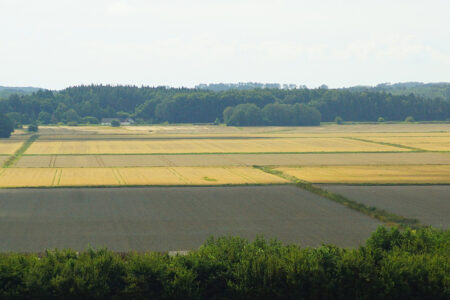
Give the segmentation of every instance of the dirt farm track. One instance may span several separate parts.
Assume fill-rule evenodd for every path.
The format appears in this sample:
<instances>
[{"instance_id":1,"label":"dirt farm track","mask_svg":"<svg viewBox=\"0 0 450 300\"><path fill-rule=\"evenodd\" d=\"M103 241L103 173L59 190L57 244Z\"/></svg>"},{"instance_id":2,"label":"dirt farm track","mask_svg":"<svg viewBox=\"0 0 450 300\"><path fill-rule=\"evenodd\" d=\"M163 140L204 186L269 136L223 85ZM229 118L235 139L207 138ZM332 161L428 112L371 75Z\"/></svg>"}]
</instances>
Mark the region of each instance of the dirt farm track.
<instances>
[{"instance_id":1,"label":"dirt farm track","mask_svg":"<svg viewBox=\"0 0 450 300\"><path fill-rule=\"evenodd\" d=\"M45 249L60 248L86 249L89 245L95 247L105 246L116 251L134 250L139 251L163 251L195 249L211 236L238 235L247 238L253 238L260 233L269 238L275 237L285 243L294 243L306 246L316 246L322 243L330 243L347 247L354 247L364 242L380 223L364 215L298 188L284 185L278 186L204 187L103 188L47 189L8 189L0 190L0 251L40 252Z\"/></svg>"}]
</instances>

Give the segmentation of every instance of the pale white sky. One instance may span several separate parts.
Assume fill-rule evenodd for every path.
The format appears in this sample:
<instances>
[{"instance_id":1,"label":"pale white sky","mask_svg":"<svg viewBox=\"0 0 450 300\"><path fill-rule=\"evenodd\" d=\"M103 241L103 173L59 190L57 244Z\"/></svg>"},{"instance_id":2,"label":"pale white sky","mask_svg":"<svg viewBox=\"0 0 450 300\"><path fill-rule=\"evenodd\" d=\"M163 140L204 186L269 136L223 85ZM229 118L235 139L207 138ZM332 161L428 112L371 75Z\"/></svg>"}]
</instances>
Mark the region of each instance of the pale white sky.
<instances>
[{"instance_id":1,"label":"pale white sky","mask_svg":"<svg viewBox=\"0 0 450 300\"><path fill-rule=\"evenodd\" d=\"M421 81L427 82L450 81L450 0L319 0L313 1L267 0L125 0L0 0L0 86L33 86L58 89L73 85L94 83L115 84L190 86L201 83L250 81L305 84L309 87L316 87L323 83L336 87L364 84L372 85L383 82Z\"/></svg>"}]
</instances>

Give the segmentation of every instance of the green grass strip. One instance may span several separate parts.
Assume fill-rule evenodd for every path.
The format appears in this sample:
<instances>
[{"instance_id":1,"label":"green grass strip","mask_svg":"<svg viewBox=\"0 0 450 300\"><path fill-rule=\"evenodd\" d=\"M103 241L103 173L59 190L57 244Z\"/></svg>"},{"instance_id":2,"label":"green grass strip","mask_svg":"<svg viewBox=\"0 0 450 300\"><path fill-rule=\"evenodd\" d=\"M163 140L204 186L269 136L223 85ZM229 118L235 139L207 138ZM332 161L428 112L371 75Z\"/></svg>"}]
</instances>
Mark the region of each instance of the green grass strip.
<instances>
[{"instance_id":1,"label":"green grass strip","mask_svg":"<svg viewBox=\"0 0 450 300\"><path fill-rule=\"evenodd\" d=\"M14 165L16 161L20 158L31 145L31 144L39 138L39 135L32 135L25 141L19 149L4 162L2 167L5 168L7 168Z\"/></svg>"},{"instance_id":2,"label":"green grass strip","mask_svg":"<svg viewBox=\"0 0 450 300\"><path fill-rule=\"evenodd\" d=\"M376 219L390 226L396 226L400 228L416 228L425 227L416 219L412 219L397 215L375 207L370 207L358 202L352 200L339 194L333 193L307 182L300 180L295 177L269 167L257 166L253 166L256 168L270 174L275 175L290 181L298 187L342 205Z\"/></svg>"}]
</instances>

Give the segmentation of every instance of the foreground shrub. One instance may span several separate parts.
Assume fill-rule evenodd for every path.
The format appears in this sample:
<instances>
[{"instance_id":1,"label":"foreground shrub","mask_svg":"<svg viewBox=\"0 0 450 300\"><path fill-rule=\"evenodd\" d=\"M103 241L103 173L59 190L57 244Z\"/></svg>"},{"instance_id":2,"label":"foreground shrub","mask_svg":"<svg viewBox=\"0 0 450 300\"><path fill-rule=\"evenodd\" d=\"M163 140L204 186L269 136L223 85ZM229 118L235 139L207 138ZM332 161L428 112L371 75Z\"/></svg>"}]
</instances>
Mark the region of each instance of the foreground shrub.
<instances>
[{"instance_id":1,"label":"foreground shrub","mask_svg":"<svg viewBox=\"0 0 450 300\"><path fill-rule=\"evenodd\" d=\"M40 257L36 255L6 254L0 255L0 299L239 299L450 299L450 231L429 228L402 231L380 227L368 240L365 246L355 249L345 249L327 245L316 248L300 248L296 246L285 246L277 241L267 241L259 237L252 242L236 237L211 238L197 250L183 256L170 256L164 253L128 254L118 254L105 250L90 250L80 253L69 250L47 252Z\"/></svg>"}]
</instances>

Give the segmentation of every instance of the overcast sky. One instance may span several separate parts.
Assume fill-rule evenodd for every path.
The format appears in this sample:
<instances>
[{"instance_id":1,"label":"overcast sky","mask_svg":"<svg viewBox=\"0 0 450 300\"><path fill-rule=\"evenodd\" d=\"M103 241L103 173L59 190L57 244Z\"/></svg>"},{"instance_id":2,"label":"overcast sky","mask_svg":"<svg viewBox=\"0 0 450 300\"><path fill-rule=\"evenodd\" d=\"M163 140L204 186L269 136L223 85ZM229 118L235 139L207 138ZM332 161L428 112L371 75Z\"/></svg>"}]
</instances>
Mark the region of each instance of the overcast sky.
<instances>
[{"instance_id":1,"label":"overcast sky","mask_svg":"<svg viewBox=\"0 0 450 300\"><path fill-rule=\"evenodd\" d=\"M73 85L96 83L113 84L193 86L199 83L238 82L250 81L304 84L312 88L324 83L332 87L359 85L373 85L383 82L422 81L427 82L450 81L450 0L357 0L318 0L314 1L286 0L167 0L163 1L141 0L28 0L0 0L0 86L31 86L58 89Z\"/></svg>"}]
</instances>

